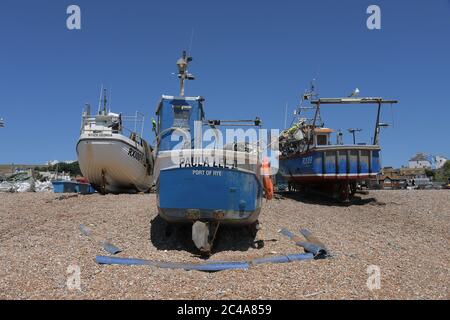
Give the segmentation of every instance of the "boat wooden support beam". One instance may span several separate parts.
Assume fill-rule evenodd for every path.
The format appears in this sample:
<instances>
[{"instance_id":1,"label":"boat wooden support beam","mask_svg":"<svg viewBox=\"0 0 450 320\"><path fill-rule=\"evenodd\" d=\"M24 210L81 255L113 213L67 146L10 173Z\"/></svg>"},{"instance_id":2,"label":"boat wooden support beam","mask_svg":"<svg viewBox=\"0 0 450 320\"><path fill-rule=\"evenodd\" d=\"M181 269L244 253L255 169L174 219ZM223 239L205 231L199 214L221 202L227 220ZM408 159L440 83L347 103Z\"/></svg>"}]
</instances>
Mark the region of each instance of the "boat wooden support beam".
<instances>
[{"instance_id":1,"label":"boat wooden support beam","mask_svg":"<svg viewBox=\"0 0 450 320\"><path fill-rule=\"evenodd\" d=\"M106 240L102 239L102 238L95 234L83 224L82 223L79 227L79 228L82 234L95 241L96 242L107 252L114 255L121 252L122 250L117 247Z\"/></svg>"},{"instance_id":2,"label":"boat wooden support beam","mask_svg":"<svg viewBox=\"0 0 450 320\"><path fill-rule=\"evenodd\" d=\"M284 228L278 232L286 236L293 241L296 245L304 248L305 252L313 254L315 259L325 258L329 255L328 251L323 243L315 237L306 229L301 229L300 232L307 240L306 242L300 237L291 232Z\"/></svg>"},{"instance_id":3,"label":"boat wooden support beam","mask_svg":"<svg viewBox=\"0 0 450 320\"><path fill-rule=\"evenodd\" d=\"M315 244L325 249L327 249L326 248L325 244L316 237L308 230L303 228L303 229L300 230L300 233L306 238L308 242Z\"/></svg>"}]
</instances>

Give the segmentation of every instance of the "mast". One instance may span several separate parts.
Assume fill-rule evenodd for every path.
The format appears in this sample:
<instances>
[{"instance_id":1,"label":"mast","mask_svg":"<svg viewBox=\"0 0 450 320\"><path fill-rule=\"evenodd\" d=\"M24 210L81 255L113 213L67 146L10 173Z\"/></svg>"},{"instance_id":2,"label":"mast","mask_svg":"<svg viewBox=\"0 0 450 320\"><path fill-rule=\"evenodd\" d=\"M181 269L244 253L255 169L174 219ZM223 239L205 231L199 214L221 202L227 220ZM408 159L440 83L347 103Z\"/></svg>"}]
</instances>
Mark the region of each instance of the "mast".
<instances>
[{"instance_id":1,"label":"mast","mask_svg":"<svg viewBox=\"0 0 450 320\"><path fill-rule=\"evenodd\" d=\"M351 128L347 130L352 134L353 138L353 144L356 145L356 134L354 133L359 132L360 132L363 130L359 128Z\"/></svg>"},{"instance_id":2,"label":"mast","mask_svg":"<svg viewBox=\"0 0 450 320\"><path fill-rule=\"evenodd\" d=\"M379 130L380 118L381 108L382 104L381 103L381 98L378 102L377 116L376 121L374 137L373 141L373 145L377 145L378 143Z\"/></svg>"},{"instance_id":3,"label":"mast","mask_svg":"<svg viewBox=\"0 0 450 320\"><path fill-rule=\"evenodd\" d=\"M195 80L195 77L191 74L187 70L189 62L190 62L194 59L193 58L189 56L187 56L186 51L183 51L182 56L177 62L178 71L178 75L177 75L180 80L180 96L184 98L185 92L185 80Z\"/></svg>"},{"instance_id":4,"label":"mast","mask_svg":"<svg viewBox=\"0 0 450 320\"><path fill-rule=\"evenodd\" d=\"M100 116L101 112L102 96L103 88L103 83L101 86L100 94L98 102L98 112L97 112Z\"/></svg>"},{"instance_id":5,"label":"mast","mask_svg":"<svg viewBox=\"0 0 450 320\"><path fill-rule=\"evenodd\" d=\"M102 84L101 88L99 100L98 110L98 114L101 115L106 115L108 114L107 109L107 101L108 103L107 96L107 90Z\"/></svg>"},{"instance_id":6,"label":"mast","mask_svg":"<svg viewBox=\"0 0 450 320\"><path fill-rule=\"evenodd\" d=\"M302 114L302 111L308 110L312 110L316 111L316 107L305 106L306 101L310 101L313 99L318 97L318 95L315 90L315 79L313 79L310 84L310 89L306 89L301 97L300 101L300 105L296 110L294 114L295 114L297 119L299 119L301 114ZM316 120L320 123L322 122L320 112L317 115ZM295 120L294 118L293 123Z\"/></svg>"},{"instance_id":7,"label":"mast","mask_svg":"<svg viewBox=\"0 0 450 320\"><path fill-rule=\"evenodd\" d=\"M103 115L106 115L107 113L107 92L105 87L103 90Z\"/></svg>"}]
</instances>

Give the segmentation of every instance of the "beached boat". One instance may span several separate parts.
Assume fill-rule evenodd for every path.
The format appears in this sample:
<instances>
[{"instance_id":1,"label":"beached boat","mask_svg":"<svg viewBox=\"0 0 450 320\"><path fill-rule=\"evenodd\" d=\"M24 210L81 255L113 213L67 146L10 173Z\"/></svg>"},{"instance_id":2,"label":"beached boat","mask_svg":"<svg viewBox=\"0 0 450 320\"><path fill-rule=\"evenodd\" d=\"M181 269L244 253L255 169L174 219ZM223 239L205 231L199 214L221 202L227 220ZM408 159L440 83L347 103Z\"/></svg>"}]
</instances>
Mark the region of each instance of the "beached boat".
<instances>
[{"instance_id":1,"label":"beached boat","mask_svg":"<svg viewBox=\"0 0 450 320\"><path fill-rule=\"evenodd\" d=\"M123 193L146 192L153 186L153 158L152 149L142 137L144 118L138 114L126 117L120 114L109 112L106 106L106 90L103 95L103 106L96 115L90 115L90 106L87 106L82 116L81 134L76 147L78 159L81 171L97 191L101 193ZM134 130L129 130L123 122L134 122ZM141 123L141 134L136 133L138 123Z\"/></svg>"},{"instance_id":2,"label":"beached boat","mask_svg":"<svg viewBox=\"0 0 450 320\"><path fill-rule=\"evenodd\" d=\"M155 166L155 174L157 197L157 205L160 216L170 224L183 223L192 225L192 238L196 246L204 253L209 254L216 233L220 225L248 226L249 231L255 236L258 229L258 219L264 194L261 172L260 154L257 146L238 141L222 145L218 142L220 127L247 125L259 128L260 120L205 120L204 97L184 97L184 80L194 78L187 71L187 65L190 60L184 52L182 59L178 60L179 76L181 80L181 96L163 96L157 107L157 152ZM202 138L204 129L209 129L215 137L217 145L206 147Z\"/></svg>"},{"instance_id":3,"label":"beached boat","mask_svg":"<svg viewBox=\"0 0 450 320\"><path fill-rule=\"evenodd\" d=\"M280 172L282 176L288 182L290 190L301 191L310 191L324 193L342 201L348 201L355 194L358 184L363 181L376 178L381 169L379 137L380 129L384 124L380 123L380 113L382 104L394 104L398 101L370 97L364 98L353 97L341 98L317 98L312 90L306 92L302 99L302 103L296 112L297 118L291 128L285 130L280 136ZM331 142L334 130L324 127L320 114L320 106L332 104L342 105L351 104L378 104L378 110L373 140L370 144L356 143L354 134L358 129L348 129L353 135L353 144L344 144L342 131L336 132L336 143ZM312 110L314 114L313 118L302 117ZM310 101L310 105L306 106L305 101Z\"/></svg>"}]
</instances>

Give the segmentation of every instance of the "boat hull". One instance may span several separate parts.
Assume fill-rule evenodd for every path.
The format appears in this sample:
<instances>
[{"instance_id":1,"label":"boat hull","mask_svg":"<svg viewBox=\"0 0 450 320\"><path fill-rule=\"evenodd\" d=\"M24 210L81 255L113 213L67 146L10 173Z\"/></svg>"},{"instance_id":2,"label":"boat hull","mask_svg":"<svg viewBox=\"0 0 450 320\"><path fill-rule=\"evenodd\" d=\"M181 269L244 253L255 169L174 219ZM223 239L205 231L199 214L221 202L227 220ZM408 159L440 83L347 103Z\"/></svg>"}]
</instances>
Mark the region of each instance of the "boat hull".
<instances>
[{"instance_id":1,"label":"boat hull","mask_svg":"<svg viewBox=\"0 0 450 320\"><path fill-rule=\"evenodd\" d=\"M356 192L358 183L376 177L381 170L380 157L380 148L377 146L324 146L313 148L309 152L299 153L285 157L280 157L280 171L281 175L288 183L289 189L295 191L302 191L323 194L342 201L348 201Z\"/></svg>"},{"instance_id":2,"label":"boat hull","mask_svg":"<svg viewBox=\"0 0 450 320\"><path fill-rule=\"evenodd\" d=\"M204 221L218 221L222 224L252 224L257 220L261 209L262 190L259 181L254 174L233 169L204 167L178 168L161 171L156 185L158 196L158 210L161 217L170 222L189 223L197 220Z\"/></svg>"},{"instance_id":3,"label":"boat hull","mask_svg":"<svg viewBox=\"0 0 450 320\"><path fill-rule=\"evenodd\" d=\"M326 182L344 180L356 181L361 180L365 180L376 176L381 171L380 156L380 149L376 146L340 146L338 147L328 147L314 148L307 152L285 157L280 157L280 172L284 179L288 181L300 183L319 182Z\"/></svg>"},{"instance_id":4,"label":"boat hull","mask_svg":"<svg viewBox=\"0 0 450 320\"><path fill-rule=\"evenodd\" d=\"M93 137L81 136L77 146L77 152L80 168L82 173L97 191L109 193L123 193L146 192L152 187L153 181L153 177L147 169L144 148L132 140L120 135L116 135L111 137Z\"/></svg>"},{"instance_id":5,"label":"boat hull","mask_svg":"<svg viewBox=\"0 0 450 320\"><path fill-rule=\"evenodd\" d=\"M259 175L258 164L250 164L234 167L214 165L194 164L186 166L175 166L165 167L164 155L157 158L156 165L158 169L156 184L158 212L163 219L172 223L192 223L196 221L217 222L227 225L248 225L257 222L261 208L263 195L263 190Z\"/></svg>"}]
</instances>

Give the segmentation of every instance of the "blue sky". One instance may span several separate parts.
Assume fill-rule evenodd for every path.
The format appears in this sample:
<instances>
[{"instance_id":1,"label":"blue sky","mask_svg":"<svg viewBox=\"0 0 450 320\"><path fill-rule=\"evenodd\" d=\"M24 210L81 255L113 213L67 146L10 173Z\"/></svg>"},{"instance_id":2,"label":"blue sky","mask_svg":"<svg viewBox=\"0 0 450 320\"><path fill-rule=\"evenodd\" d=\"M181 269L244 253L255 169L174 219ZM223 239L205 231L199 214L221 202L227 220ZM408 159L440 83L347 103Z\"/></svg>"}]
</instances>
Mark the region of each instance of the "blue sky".
<instances>
[{"instance_id":1,"label":"blue sky","mask_svg":"<svg viewBox=\"0 0 450 320\"><path fill-rule=\"evenodd\" d=\"M140 109L150 120L161 94L178 94L178 81L172 74L176 69L175 63L182 49L189 47L192 29L195 33L191 51L194 58L190 70L198 79L188 83L187 94L205 96L207 117L228 119L261 117L266 128L283 127L285 103L289 104L289 118L299 101L299 97L312 78L316 78L319 93L322 97L347 95L357 86L363 95L399 99L401 104L383 109L382 121L392 125L382 133L383 165L399 166L406 163L409 157L419 151L450 156L450 107L448 97L450 89L450 4L448 0L419 1L331 0L309 1L234 1L197 0L193 1L167 1L2 0L0 7L0 116L5 119L6 127L0 129L0 163L40 163L54 159L76 159L75 145L79 134L80 116L84 103L89 102L96 107L101 83L112 89L111 109L128 114ZM375 108L368 106L328 107L322 113L326 125L338 129L357 127L363 128L360 139L369 139L373 134ZM71 4L80 5L82 13L82 31L69 31L66 27L66 8ZM371 31L366 28L366 8L374 3L381 7L382 29ZM150 140L151 122L147 121L146 138Z\"/></svg>"}]
</instances>

